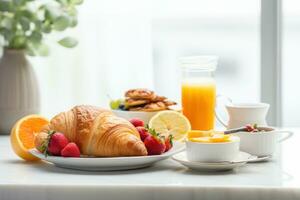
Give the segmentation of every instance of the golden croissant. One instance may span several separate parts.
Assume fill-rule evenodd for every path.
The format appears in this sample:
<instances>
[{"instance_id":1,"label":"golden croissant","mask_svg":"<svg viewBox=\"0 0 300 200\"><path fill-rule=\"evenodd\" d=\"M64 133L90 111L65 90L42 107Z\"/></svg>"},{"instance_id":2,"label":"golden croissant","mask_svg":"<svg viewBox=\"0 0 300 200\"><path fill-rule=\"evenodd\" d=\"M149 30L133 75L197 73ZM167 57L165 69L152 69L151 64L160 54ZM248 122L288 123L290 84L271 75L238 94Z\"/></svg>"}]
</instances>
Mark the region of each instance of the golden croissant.
<instances>
[{"instance_id":1,"label":"golden croissant","mask_svg":"<svg viewBox=\"0 0 300 200\"><path fill-rule=\"evenodd\" d=\"M82 154L92 156L106 157L125 156L144 156L148 154L145 145L141 140L139 134L133 125L125 119L115 116L111 111L92 106L84 106L77 106L67 112L63 112L55 116L50 122L50 124L45 127L43 131L54 130L62 133L67 137L70 142L75 142L78 146ZM42 134L38 134L36 140L45 136Z\"/></svg>"}]
</instances>

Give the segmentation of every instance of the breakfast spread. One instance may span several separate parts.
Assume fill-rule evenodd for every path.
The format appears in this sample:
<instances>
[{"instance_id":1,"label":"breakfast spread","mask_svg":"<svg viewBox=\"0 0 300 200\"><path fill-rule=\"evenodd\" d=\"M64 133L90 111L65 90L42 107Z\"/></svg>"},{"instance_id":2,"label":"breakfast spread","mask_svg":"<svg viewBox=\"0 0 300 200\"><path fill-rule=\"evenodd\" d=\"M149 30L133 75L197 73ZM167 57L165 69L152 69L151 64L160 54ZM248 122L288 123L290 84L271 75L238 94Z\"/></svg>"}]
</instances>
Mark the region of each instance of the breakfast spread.
<instances>
[{"instance_id":1,"label":"breakfast spread","mask_svg":"<svg viewBox=\"0 0 300 200\"><path fill-rule=\"evenodd\" d=\"M207 66L202 69L195 68L195 61L199 61L199 57L191 57L183 60L184 64L182 71L184 75L181 88L182 112L172 107L177 103L148 89L138 88L126 91L123 98L109 101L111 110L88 105L75 106L70 110L58 114L49 120L39 115L31 115L21 118L13 127L11 133L11 144L14 151L22 159L31 161L53 157L69 161L71 156L74 160L99 159L104 162L112 161L108 166L105 162L104 169L127 169L138 168L134 166L123 166L130 163L130 159L141 167L148 166L159 160L165 159L183 150L183 148L172 154L178 143L182 143L187 150L183 153L186 158L185 163L189 163L191 167L205 163L214 163L213 168L221 163L233 164L237 158L238 163L246 163L252 155L257 156L272 156L275 151L276 144L290 138L293 133L286 131L280 131L266 126L265 117L270 106L264 103L248 104L234 104L226 106L229 116L228 123L224 122L217 116L220 121L228 129L223 131L214 130L216 87L213 75L216 63L216 57L205 57ZM121 159L122 163L116 164L116 159ZM89 169L95 170L95 165L91 165ZM288 133L282 138L279 133ZM67 168L75 164L68 163ZM96 166L104 164L100 162ZM78 169L76 163L74 169ZM243 160L239 159L242 154ZM126 163L122 158L127 159Z\"/></svg>"},{"instance_id":2,"label":"breakfast spread","mask_svg":"<svg viewBox=\"0 0 300 200\"><path fill-rule=\"evenodd\" d=\"M172 109L169 107L177 104L177 103L166 98L167 97L157 95L152 91L148 89L136 88L138 89L131 89L125 92L124 96L125 98L123 99L111 100L110 105L111 109L115 110L118 109L128 111L137 111L152 112Z\"/></svg>"},{"instance_id":3,"label":"breakfast spread","mask_svg":"<svg viewBox=\"0 0 300 200\"><path fill-rule=\"evenodd\" d=\"M87 105L75 106L75 107L68 111L60 113L54 117L49 121L41 116L34 115L25 117L18 121L12 131L11 138L12 146L17 155L26 160L38 160L28 152L30 149L35 148L46 156L78 157L82 156L95 157L111 157L134 156L160 155L170 150L173 146L173 134L162 135L155 129L150 127L141 120L137 118L132 119L128 121L122 118L116 116L109 110Z\"/></svg>"}]
</instances>

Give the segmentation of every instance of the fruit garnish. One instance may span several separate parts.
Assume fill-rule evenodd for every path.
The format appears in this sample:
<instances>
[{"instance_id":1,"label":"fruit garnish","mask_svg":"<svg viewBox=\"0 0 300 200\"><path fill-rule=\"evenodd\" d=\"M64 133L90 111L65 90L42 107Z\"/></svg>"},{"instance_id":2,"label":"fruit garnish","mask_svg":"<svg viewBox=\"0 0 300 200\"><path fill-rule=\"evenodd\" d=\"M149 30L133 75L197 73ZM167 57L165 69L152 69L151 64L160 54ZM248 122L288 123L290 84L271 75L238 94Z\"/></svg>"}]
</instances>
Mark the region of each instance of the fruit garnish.
<instances>
[{"instance_id":1,"label":"fruit garnish","mask_svg":"<svg viewBox=\"0 0 300 200\"><path fill-rule=\"evenodd\" d=\"M134 125L136 127L142 126L143 127L144 126L144 122L141 120L137 118L134 118L130 120L130 123Z\"/></svg>"},{"instance_id":2,"label":"fruit garnish","mask_svg":"<svg viewBox=\"0 0 300 200\"><path fill-rule=\"evenodd\" d=\"M150 128L148 124L145 126L146 129L150 134L151 135L154 137L158 137L161 138L161 134L157 132L154 128Z\"/></svg>"},{"instance_id":3,"label":"fruit garnish","mask_svg":"<svg viewBox=\"0 0 300 200\"><path fill-rule=\"evenodd\" d=\"M34 142L36 149L42 153L44 153L46 151L46 147L49 145L45 143L47 142L45 141L49 141L48 140L49 135L48 132L43 132L45 131L38 133L35 137Z\"/></svg>"},{"instance_id":4,"label":"fruit garnish","mask_svg":"<svg viewBox=\"0 0 300 200\"><path fill-rule=\"evenodd\" d=\"M80 157L80 151L78 147L75 143L71 142L72 143L68 143L61 151L61 156L66 157Z\"/></svg>"},{"instance_id":5,"label":"fruit garnish","mask_svg":"<svg viewBox=\"0 0 300 200\"><path fill-rule=\"evenodd\" d=\"M211 138L210 136L210 141L214 143L223 142L227 142L231 141L230 139L230 135L218 134L214 134Z\"/></svg>"},{"instance_id":6,"label":"fruit garnish","mask_svg":"<svg viewBox=\"0 0 300 200\"><path fill-rule=\"evenodd\" d=\"M258 128L257 124L250 125L252 124L247 124L245 127L247 132L258 132L259 131Z\"/></svg>"},{"instance_id":7,"label":"fruit garnish","mask_svg":"<svg viewBox=\"0 0 300 200\"><path fill-rule=\"evenodd\" d=\"M163 153L165 151L166 147L163 141L151 135L147 137L144 141L144 143L147 149L148 155L159 155Z\"/></svg>"},{"instance_id":8,"label":"fruit garnish","mask_svg":"<svg viewBox=\"0 0 300 200\"><path fill-rule=\"evenodd\" d=\"M43 145L43 153L46 155L50 154L51 155L59 156L61 155L61 151L69 142L67 138L66 138L64 134L52 130L48 132L48 137L44 144Z\"/></svg>"},{"instance_id":9,"label":"fruit garnish","mask_svg":"<svg viewBox=\"0 0 300 200\"><path fill-rule=\"evenodd\" d=\"M189 141L193 142L206 143L210 143L210 137L198 137L196 138L190 138Z\"/></svg>"},{"instance_id":10,"label":"fruit garnish","mask_svg":"<svg viewBox=\"0 0 300 200\"><path fill-rule=\"evenodd\" d=\"M138 131L140 135L141 140L144 141L145 139L146 138L150 135L146 128L142 126L139 126L135 128L138 130Z\"/></svg>"},{"instance_id":11,"label":"fruit garnish","mask_svg":"<svg viewBox=\"0 0 300 200\"><path fill-rule=\"evenodd\" d=\"M188 140L193 142L210 143L215 143L230 142L231 140L231 139L230 135L226 135L220 132L215 131L211 131L210 134L202 135L203 136L188 137Z\"/></svg>"},{"instance_id":12,"label":"fruit garnish","mask_svg":"<svg viewBox=\"0 0 300 200\"><path fill-rule=\"evenodd\" d=\"M118 99L116 100L111 100L110 103L110 108L114 110L119 109L119 108L123 101L122 99Z\"/></svg>"},{"instance_id":13,"label":"fruit garnish","mask_svg":"<svg viewBox=\"0 0 300 200\"><path fill-rule=\"evenodd\" d=\"M149 127L155 130L163 135L173 135L175 141L176 140L181 140L186 137L187 132L191 129L191 126L189 120L182 114L178 112L174 111L161 111L151 118L149 122Z\"/></svg>"},{"instance_id":14,"label":"fruit garnish","mask_svg":"<svg viewBox=\"0 0 300 200\"><path fill-rule=\"evenodd\" d=\"M169 151L173 146L173 137L174 136L170 135L165 139L165 145L166 147L165 152Z\"/></svg>"},{"instance_id":15,"label":"fruit garnish","mask_svg":"<svg viewBox=\"0 0 300 200\"><path fill-rule=\"evenodd\" d=\"M188 130L187 136L188 140L189 138L204 137L208 137L213 135L214 131L212 130L207 131L195 130L190 130L189 132Z\"/></svg>"},{"instance_id":16,"label":"fruit garnish","mask_svg":"<svg viewBox=\"0 0 300 200\"><path fill-rule=\"evenodd\" d=\"M42 128L49 123L48 119L45 118L39 115L29 115L22 118L16 122L11 131L10 140L13 151L20 157L25 160L32 161L38 160L40 159L32 155L29 151L29 149L31 149L35 147L34 140L35 134L41 131Z\"/></svg>"},{"instance_id":17,"label":"fruit garnish","mask_svg":"<svg viewBox=\"0 0 300 200\"><path fill-rule=\"evenodd\" d=\"M124 111L128 111L128 107L129 108L127 103L123 100L122 101L119 106L119 109Z\"/></svg>"},{"instance_id":18,"label":"fruit garnish","mask_svg":"<svg viewBox=\"0 0 300 200\"><path fill-rule=\"evenodd\" d=\"M148 130L150 134L146 139L145 137L144 143L147 149L148 155L159 155L165 152L166 147L164 139L153 129L152 128L148 128Z\"/></svg>"},{"instance_id":19,"label":"fruit garnish","mask_svg":"<svg viewBox=\"0 0 300 200\"><path fill-rule=\"evenodd\" d=\"M46 158L48 154L48 148L50 140L52 136L55 132L56 131L51 130L46 133L47 132L42 132L37 135L35 139L35 145L38 150L45 155Z\"/></svg>"}]
</instances>

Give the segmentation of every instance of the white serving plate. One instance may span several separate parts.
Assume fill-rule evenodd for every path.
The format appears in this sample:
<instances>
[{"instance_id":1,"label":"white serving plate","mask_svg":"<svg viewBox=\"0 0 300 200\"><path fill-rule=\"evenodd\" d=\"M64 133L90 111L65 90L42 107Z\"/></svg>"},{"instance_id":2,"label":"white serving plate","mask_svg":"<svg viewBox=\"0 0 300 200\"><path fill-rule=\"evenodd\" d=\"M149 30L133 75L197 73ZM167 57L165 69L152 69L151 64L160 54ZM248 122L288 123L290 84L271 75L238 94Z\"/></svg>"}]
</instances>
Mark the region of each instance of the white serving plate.
<instances>
[{"instance_id":1,"label":"white serving plate","mask_svg":"<svg viewBox=\"0 0 300 200\"><path fill-rule=\"evenodd\" d=\"M187 157L186 152L184 151L173 156L172 158L176 161L189 168L194 170L207 171L220 171L231 170L237 167L239 167L245 164L250 161L256 160L258 156L254 156L249 154L245 152L241 152L241 150L235 159L229 162L193 162L188 160Z\"/></svg>"},{"instance_id":2,"label":"white serving plate","mask_svg":"<svg viewBox=\"0 0 300 200\"><path fill-rule=\"evenodd\" d=\"M46 156L35 149L30 149L30 153L39 158L55 165L58 167L73 169L89 171L106 171L125 170L141 168L150 166L157 162L168 158L177 153L182 152L185 148L184 143L174 142L172 149L165 153L160 155L145 156L123 157L89 157L71 158L56 156L50 156L44 157Z\"/></svg>"}]
</instances>

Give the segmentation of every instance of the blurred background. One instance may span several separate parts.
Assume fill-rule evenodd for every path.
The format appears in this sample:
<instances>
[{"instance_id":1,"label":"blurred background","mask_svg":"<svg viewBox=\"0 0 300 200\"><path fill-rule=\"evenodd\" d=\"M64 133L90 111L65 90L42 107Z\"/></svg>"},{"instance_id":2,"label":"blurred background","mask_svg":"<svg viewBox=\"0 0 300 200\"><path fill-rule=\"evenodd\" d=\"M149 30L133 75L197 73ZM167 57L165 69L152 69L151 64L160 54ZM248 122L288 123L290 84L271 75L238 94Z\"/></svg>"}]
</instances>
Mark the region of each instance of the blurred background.
<instances>
[{"instance_id":1,"label":"blurred background","mask_svg":"<svg viewBox=\"0 0 300 200\"><path fill-rule=\"evenodd\" d=\"M228 96L236 102L260 102L260 74L262 66L260 64L260 22L261 4L260 0L164 0L157 1L149 0L102 0L98 1L86 0L79 8L79 25L68 33L79 39L79 44L76 48L67 50L57 45L53 42L48 42L52 52L49 57L32 57L31 60L39 79L42 102L42 113L49 117L76 104L92 104L107 107L109 100L108 96L115 98L121 97L126 89L138 87L145 87L153 89L160 94L180 102L180 74L178 58L182 56L203 55L219 55L219 62L216 75L218 93ZM299 126L300 118L297 117L297 113L300 109L300 93L294 89L299 81L299 60L297 56L299 51L300 29L300 2L295 0L283 0L283 4L282 81L282 126Z\"/></svg>"}]
</instances>

